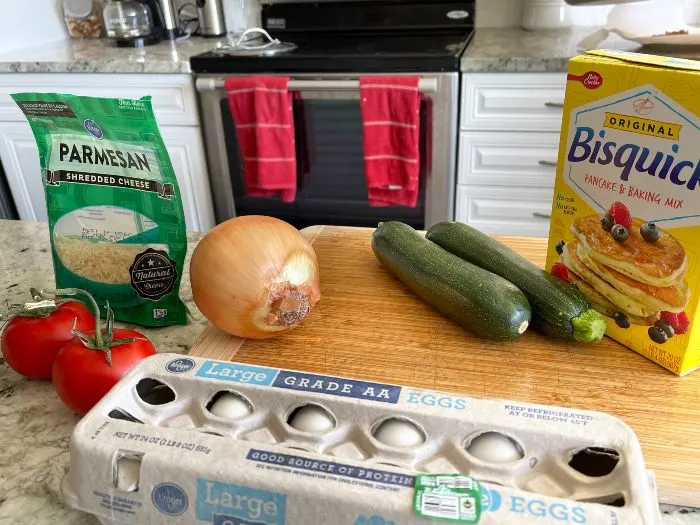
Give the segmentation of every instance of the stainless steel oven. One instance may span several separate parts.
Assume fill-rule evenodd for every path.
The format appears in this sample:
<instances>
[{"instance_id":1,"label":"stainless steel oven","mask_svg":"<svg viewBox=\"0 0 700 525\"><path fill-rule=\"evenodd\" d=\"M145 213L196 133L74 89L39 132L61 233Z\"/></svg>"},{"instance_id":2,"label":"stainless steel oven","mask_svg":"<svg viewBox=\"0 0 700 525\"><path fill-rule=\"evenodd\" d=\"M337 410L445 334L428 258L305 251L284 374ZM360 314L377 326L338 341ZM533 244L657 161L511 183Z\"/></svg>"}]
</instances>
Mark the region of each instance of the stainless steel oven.
<instances>
[{"instance_id":1,"label":"stainless steel oven","mask_svg":"<svg viewBox=\"0 0 700 525\"><path fill-rule=\"evenodd\" d=\"M264 31L251 30L268 36L269 40L245 40L191 58L190 63L196 79L217 221L238 215L257 214L276 216L300 228L312 224L375 226L379 221L398 220L420 229L453 217L457 149L460 59L474 31L475 0L396 0L304 2L297 1L262 4L261 18ZM369 204L364 165L363 130L360 105L360 78L370 75L412 75L418 77L421 96L419 125L420 189L417 206L376 207ZM246 196L235 127L223 85L226 76L283 75L290 79L288 87L294 93L294 117L297 170L297 188L295 201L287 204L279 199Z\"/></svg>"},{"instance_id":2,"label":"stainless steel oven","mask_svg":"<svg viewBox=\"0 0 700 525\"><path fill-rule=\"evenodd\" d=\"M368 204L363 161L362 128L359 104L359 73L293 74L288 88L301 96L294 107L299 170L297 195L294 203L284 203L277 199L246 196L235 129L221 75L199 75L196 79L196 88L199 93L201 114L217 222L242 214L261 214L275 216L300 227L318 223L360 226L374 226L381 220L400 220L418 228L428 227L437 222L453 218L457 129L459 74L454 72L420 74L419 89L422 95L420 145L422 169L419 201L417 207L373 207Z\"/></svg>"}]
</instances>

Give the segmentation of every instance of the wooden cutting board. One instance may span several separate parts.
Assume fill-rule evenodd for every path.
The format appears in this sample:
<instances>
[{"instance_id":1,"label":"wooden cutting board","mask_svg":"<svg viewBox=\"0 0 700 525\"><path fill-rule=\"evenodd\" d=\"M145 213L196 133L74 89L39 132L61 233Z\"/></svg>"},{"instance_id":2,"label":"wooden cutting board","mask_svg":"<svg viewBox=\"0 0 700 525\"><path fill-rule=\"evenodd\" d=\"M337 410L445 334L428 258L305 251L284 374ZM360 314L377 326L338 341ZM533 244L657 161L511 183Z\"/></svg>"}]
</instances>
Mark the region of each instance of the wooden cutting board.
<instances>
[{"instance_id":1,"label":"wooden cutting board","mask_svg":"<svg viewBox=\"0 0 700 525\"><path fill-rule=\"evenodd\" d=\"M303 231L312 240L320 265L322 299L303 325L288 334L266 341L245 340L229 336L210 325L191 349L193 355L329 374L481 396L601 411L620 417L636 431L640 439L648 468L655 470L661 502L700 507L700 371L681 379L649 360L607 338L599 344L561 344L529 331L512 344L494 343L479 339L433 310L379 265L370 248L371 229L317 226ZM541 267L545 264L546 240L520 237L498 237L503 242Z\"/></svg>"}]
</instances>

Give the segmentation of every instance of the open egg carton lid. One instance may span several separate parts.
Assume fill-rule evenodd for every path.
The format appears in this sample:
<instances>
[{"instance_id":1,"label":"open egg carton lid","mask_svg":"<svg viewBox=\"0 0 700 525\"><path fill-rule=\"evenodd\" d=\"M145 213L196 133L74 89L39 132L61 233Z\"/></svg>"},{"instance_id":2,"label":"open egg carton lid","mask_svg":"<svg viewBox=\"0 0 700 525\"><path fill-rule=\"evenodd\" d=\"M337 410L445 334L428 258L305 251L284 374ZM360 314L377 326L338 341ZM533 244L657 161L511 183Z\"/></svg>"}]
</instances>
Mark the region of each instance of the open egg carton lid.
<instances>
[{"instance_id":1,"label":"open egg carton lid","mask_svg":"<svg viewBox=\"0 0 700 525\"><path fill-rule=\"evenodd\" d=\"M307 525L311 522L338 525L421 525L438 520L489 525L562 524L657 525L660 519L653 477L645 468L639 443L633 431L620 420L602 413L463 396L388 384L160 353L143 361L126 376L78 423L72 438L69 470L62 484L67 504L97 516L105 524Z\"/></svg>"}]
</instances>

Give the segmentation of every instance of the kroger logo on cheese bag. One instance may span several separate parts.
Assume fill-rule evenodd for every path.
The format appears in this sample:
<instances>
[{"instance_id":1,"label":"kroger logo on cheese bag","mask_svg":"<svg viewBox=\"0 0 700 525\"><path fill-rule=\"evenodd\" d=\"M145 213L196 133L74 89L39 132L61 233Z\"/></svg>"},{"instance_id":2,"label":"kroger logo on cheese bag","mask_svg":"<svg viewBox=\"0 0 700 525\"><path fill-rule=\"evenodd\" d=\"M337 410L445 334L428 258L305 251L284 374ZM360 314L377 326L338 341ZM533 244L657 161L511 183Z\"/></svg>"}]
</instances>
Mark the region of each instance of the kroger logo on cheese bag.
<instances>
[{"instance_id":1,"label":"kroger logo on cheese bag","mask_svg":"<svg viewBox=\"0 0 700 525\"><path fill-rule=\"evenodd\" d=\"M593 51L570 60L550 230L547 268L560 261L568 268L569 280L587 296L593 307L608 317L608 335L681 376L700 366L700 328L693 330L700 290L700 177L700 119L700 62L612 51Z\"/></svg>"}]
</instances>

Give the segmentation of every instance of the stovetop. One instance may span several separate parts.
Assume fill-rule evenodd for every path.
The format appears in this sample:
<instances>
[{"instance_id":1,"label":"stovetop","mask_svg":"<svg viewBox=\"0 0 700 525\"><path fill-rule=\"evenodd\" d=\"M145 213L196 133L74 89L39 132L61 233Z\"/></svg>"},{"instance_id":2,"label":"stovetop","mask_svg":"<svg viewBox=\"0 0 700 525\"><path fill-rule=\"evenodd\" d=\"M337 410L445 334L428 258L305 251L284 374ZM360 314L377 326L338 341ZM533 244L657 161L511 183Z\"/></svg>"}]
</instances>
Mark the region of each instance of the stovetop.
<instances>
[{"instance_id":1,"label":"stovetop","mask_svg":"<svg viewBox=\"0 0 700 525\"><path fill-rule=\"evenodd\" d=\"M372 34L350 35L290 35L279 39L298 45L296 49L287 53L270 56L243 56L227 53L226 49L216 50L195 56L190 59L191 69L196 73L262 73L371 72L438 72L459 70L461 56L473 34L473 30L453 32L428 32L420 35L395 33L380 35Z\"/></svg>"},{"instance_id":2,"label":"stovetop","mask_svg":"<svg viewBox=\"0 0 700 525\"><path fill-rule=\"evenodd\" d=\"M280 41L294 43L298 48L286 53L269 56L253 56L228 53L224 50L215 50L190 58L191 68L196 73L350 73L434 72L459 71L461 57L473 33L475 25L476 6L474 0L374 0L370 1L328 0L322 1L280 0L261 6L262 27Z\"/></svg>"}]
</instances>

